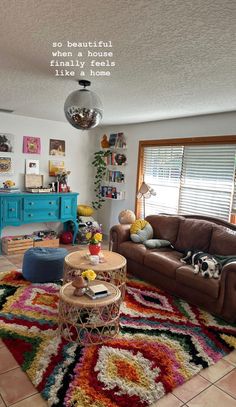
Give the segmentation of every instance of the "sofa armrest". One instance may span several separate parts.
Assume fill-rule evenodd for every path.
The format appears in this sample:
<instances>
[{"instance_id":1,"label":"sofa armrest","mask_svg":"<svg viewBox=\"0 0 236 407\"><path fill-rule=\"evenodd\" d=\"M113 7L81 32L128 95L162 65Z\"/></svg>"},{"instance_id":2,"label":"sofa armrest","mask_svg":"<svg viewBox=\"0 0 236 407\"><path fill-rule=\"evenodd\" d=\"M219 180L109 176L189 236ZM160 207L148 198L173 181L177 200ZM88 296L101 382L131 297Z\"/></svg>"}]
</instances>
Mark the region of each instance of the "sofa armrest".
<instances>
[{"instance_id":1,"label":"sofa armrest","mask_svg":"<svg viewBox=\"0 0 236 407\"><path fill-rule=\"evenodd\" d=\"M109 250L111 250L115 252L119 252L119 246L122 242L131 240L130 239L130 229L131 225L122 224L118 224L111 227L110 231Z\"/></svg>"},{"instance_id":2,"label":"sofa armrest","mask_svg":"<svg viewBox=\"0 0 236 407\"><path fill-rule=\"evenodd\" d=\"M236 322L236 262L232 262L222 267L221 278L221 290L222 312L221 310L222 317L231 322Z\"/></svg>"}]
</instances>

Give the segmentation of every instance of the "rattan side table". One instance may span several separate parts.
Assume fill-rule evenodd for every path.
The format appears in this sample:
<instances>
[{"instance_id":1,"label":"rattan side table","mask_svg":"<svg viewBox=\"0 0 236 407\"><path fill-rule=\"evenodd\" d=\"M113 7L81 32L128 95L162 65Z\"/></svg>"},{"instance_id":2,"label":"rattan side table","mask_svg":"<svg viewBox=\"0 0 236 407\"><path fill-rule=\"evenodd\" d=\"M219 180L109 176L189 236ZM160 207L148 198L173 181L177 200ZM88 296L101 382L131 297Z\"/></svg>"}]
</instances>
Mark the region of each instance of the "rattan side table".
<instances>
[{"instance_id":1,"label":"rattan side table","mask_svg":"<svg viewBox=\"0 0 236 407\"><path fill-rule=\"evenodd\" d=\"M72 252L65 257L64 264L64 269L63 284L64 284L75 279L76 276L81 274L81 272L87 269L93 269L97 275L97 279L105 281L110 282L116 286L121 290L122 298L124 298L126 285L126 259L121 255L117 253L106 250L102 250L102 254L104 255L104 262L100 263L96 265L92 265L87 256L87 250L82 250L80 251Z\"/></svg>"},{"instance_id":2,"label":"rattan side table","mask_svg":"<svg viewBox=\"0 0 236 407\"><path fill-rule=\"evenodd\" d=\"M119 331L119 321L121 298L121 291L111 283L101 281L107 288L110 294L106 297L93 300L85 294L81 297L73 296L74 288L71 281L61 287L59 297L59 333L65 340L76 342L81 345L85 346L104 343L106 341L114 337ZM100 284L101 280L96 280L90 285Z\"/></svg>"}]
</instances>

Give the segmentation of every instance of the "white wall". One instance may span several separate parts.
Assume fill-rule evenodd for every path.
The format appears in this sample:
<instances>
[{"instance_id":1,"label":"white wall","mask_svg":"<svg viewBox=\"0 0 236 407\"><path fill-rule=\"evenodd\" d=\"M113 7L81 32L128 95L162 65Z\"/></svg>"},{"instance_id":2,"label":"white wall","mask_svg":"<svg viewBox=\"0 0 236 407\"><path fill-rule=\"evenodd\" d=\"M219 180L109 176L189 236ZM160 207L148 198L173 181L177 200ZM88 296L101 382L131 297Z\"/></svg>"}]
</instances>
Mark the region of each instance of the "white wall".
<instances>
[{"instance_id":1,"label":"white wall","mask_svg":"<svg viewBox=\"0 0 236 407\"><path fill-rule=\"evenodd\" d=\"M149 139L158 139L186 138L205 136L231 135L236 134L236 112L231 113L226 113L167 120L162 121L138 124L118 126L110 126L96 129L97 140L105 133L109 136L110 133L124 132L127 140L127 155L126 182L127 180L126 188L127 192L126 195L127 199L123 201L106 201L104 206L99 212L99 222L103 224L103 230L108 235L110 227L114 224L118 223L118 215L122 209L128 209L134 210L135 206L136 185L137 173L137 165L139 141ZM99 142L97 146L99 149Z\"/></svg>"},{"instance_id":2,"label":"white wall","mask_svg":"<svg viewBox=\"0 0 236 407\"><path fill-rule=\"evenodd\" d=\"M27 158L40 160L40 173L44 175L44 184L46 187L49 182L55 179L48 176L48 163L50 159L56 159L56 156L49 156L49 138L65 140L66 156L58 158L64 159L66 169L72 171L68 178L68 184L73 192L79 192L78 203L90 204L93 194L93 188L91 180L93 176L93 170L91 166L92 153L94 149L94 135L86 131L80 131L75 129L68 123L38 119L10 114L0 113L0 133L12 133L15 137L15 147L13 153L0 153L0 156L11 156L13 161L13 175L0 175L0 186L7 179L11 179L23 190L24 184L25 162ZM59 226L54 223L48 224L41 225L39 224L34 224L18 227L8 227L3 230L2 236L27 233L44 228ZM41 138L41 155L31 154L23 154L23 136L33 136Z\"/></svg>"}]
</instances>

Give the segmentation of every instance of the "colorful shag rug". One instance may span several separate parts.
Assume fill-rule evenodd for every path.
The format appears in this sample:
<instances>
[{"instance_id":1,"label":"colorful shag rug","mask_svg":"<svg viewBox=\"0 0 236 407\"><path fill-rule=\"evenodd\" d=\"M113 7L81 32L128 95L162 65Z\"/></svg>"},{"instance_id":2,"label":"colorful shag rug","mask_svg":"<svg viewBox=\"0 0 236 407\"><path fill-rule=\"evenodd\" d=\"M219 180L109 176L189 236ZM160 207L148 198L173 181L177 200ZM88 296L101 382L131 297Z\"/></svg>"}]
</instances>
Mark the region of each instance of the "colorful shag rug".
<instances>
[{"instance_id":1,"label":"colorful shag rug","mask_svg":"<svg viewBox=\"0 0 236 407\"><path fill-rule=\"evenodd\" d=\"M5 275L0 281L0 336L21 367L27 374L34 385L51 406L82 407L142 407L151 405L166 394L198 373L201 369L213 364L236 347L236 325L230 325L206 312L179 299L169 296L157 288L138 280L128 280L127 293L122 307L121 320L121 330L118 336L103 345L86 347L80 347L73 343L69 343L57 336L58 297L59 284L32 284L24 280L20 272L12 272Z\"/></svg>"}]
</instances>

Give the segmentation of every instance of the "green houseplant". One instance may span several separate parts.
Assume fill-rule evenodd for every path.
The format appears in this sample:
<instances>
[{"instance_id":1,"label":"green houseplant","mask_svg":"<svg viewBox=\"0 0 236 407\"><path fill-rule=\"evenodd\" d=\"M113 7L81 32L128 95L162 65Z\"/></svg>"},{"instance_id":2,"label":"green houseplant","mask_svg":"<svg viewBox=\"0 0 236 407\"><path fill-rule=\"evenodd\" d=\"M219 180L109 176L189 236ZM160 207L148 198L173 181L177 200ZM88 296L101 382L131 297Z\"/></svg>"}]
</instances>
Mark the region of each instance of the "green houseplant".
<instances>
[{"instance_id":1,"label":"green houseplant","mask_svg":"<svg viewBox=\"0 0 236 407\"><path fill-rule=\"evenodd\" d=\"M111 154L111 151L109 150L104 151L100 150L100 151L94 153L94 158L91 164L95 167L96 171L94 183L94 190L96 193L96 199L92 202L92 206L95 210L100 209L105 201L104 197L102 197L101 192L101 188L103 179L106 173L107 166L106 165L105 158Z\"/></svg>"}]
</instances>

